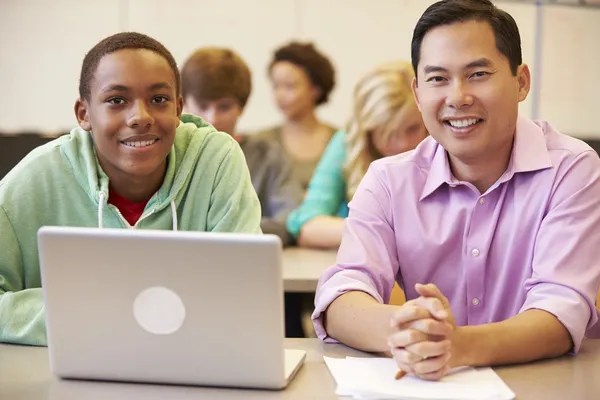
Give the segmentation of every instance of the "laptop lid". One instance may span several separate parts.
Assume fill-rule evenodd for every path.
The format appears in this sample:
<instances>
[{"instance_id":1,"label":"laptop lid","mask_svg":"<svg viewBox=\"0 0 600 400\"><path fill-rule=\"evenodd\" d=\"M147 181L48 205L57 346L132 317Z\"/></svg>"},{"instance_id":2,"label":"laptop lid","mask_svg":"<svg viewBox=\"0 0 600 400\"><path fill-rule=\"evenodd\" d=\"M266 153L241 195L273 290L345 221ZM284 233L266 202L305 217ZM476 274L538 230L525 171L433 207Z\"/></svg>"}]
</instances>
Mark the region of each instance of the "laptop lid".
<instances>
[{"instance_id":1,"label":"laptop lid","mask_svg":"<svg viewBox=\"0 0 600 400\"><path fill-rule=\"evenodd\" d=\"M59 227L42 227L37 234L45 307L51 369L58 377L236 387L281 388L287 384L283 341L284 333L282 266L281 261L282 246L279 238L274 235Z\"/></svg>"}]
</instances>

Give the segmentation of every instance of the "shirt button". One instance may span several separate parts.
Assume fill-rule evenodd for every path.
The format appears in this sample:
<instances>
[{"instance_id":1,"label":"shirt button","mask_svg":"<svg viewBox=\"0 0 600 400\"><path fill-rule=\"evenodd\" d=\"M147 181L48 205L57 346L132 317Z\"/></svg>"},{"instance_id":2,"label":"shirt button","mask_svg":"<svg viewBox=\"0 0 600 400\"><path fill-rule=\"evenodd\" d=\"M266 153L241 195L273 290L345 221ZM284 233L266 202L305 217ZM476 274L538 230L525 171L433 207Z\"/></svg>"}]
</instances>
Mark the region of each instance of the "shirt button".
<instances>
[{"instance_id":1,"label":"shirt button","mask_svg":"<svg viewBox=\"0 0 600 400\"><path fill-rule=\"evenodd\" d=\"M480 302L478 298L473 298L472 300L472 304L475 306L479 305Z\"/></svg>"},{"instance_id":2,"label":"shirt button","mask_svg":"<svg viewBox=\"0 0 600 400\"><path fill-rule=\"evenodd\" d=\"M479 202L480 204L484 204L485 202L485 197L481 197L479 200Z\"/></svg>"},{"instance_id":3,"label":"shirt button","mask_svg":"<svg viewBox=\"0 0 600 400\"><path fill-rule=\"evenodd\" d=\"M480 252L479 250L475 248L475 249L472 250L472 255L475 257L479 256Z\"/></svg>"}]
</instances>

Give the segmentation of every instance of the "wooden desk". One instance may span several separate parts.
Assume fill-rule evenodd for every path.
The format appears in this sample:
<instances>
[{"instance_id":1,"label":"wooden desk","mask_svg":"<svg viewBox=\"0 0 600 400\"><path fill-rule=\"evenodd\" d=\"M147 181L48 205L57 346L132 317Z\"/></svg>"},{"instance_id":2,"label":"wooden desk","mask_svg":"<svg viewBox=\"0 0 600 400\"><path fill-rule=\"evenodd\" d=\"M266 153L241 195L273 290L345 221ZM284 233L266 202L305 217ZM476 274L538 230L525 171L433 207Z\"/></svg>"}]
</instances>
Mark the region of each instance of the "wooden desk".
<instances>
[{"instance_id":1,"label":"wooden desk","mask_svg":"<svg viewBox=\"0 0 600 400\"><path fill-rule=\"evenodd\" d=\"M333 250L320 250L290 247L283 250L283 267L284 289L287 292L302 292L315 293L318 281L321 275L326 268L334 264L336 260L337 251Z\"/></svg>"},{"instance_id":2,"label":"wooden desk","mask_svg":"<svg viewBox=\"0 0 600 400\"><path fill-rule=\"evenodd\" d=\"M173 400L204 399L226 400L233 399L335 399L335 383L322 359L323 355L335 357L354 356L370 356L341 345L327 345L316 339L286 339L286 347L303 349L308 351L306 362L288 388L282 391L241 390L207 388L75 381L58 380L50 372L45 348L0 345L0 399L13 400L149 400L168 399ZM570 356L513 367L503 367L495 370L516 394L518 400L589 400L600 399L600 340L585 340L580 353L574 357Z\"/></svg>"}]
</instances>

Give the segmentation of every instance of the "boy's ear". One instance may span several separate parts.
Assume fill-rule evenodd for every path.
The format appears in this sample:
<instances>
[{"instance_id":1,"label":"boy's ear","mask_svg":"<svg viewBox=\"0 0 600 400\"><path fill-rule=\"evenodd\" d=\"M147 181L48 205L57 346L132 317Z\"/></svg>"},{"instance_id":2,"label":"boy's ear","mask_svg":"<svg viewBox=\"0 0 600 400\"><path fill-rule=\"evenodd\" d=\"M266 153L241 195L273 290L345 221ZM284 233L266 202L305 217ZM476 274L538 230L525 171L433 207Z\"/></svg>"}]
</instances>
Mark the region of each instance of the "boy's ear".
<instances>
[{"instance_id":1,"label":"boy's ear","mask_svg":"<svg viewBox=\"0 0 600 400\"><path fill-rule=\"evenodd\" d=\"M83 130L87 131L91 131L91 124L89 118L89 105L87 101L81 98L78 98L75 103L74 108L75 114L79 125Z\"/></svg>"},{"instance_id":2,"label":"boy's ear","mask_svg":"<svg viewBox=\"0 0 600 400\"><path fill-rule=\"evenodd\" d=\"M178 118L180 118L182 114L183 110L183 104L184 104L183 100L183 96L180 95L178 98L177 103L177 114Z\"/></svg>"}]
</instances>

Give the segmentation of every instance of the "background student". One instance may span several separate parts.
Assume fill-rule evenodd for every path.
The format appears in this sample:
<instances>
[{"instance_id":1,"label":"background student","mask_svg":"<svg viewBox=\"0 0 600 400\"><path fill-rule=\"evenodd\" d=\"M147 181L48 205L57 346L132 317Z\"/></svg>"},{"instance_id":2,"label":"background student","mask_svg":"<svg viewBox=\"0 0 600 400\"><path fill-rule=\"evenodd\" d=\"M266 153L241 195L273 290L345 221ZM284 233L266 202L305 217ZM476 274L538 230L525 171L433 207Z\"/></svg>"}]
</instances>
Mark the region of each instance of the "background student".
<instances>
[{"instance_id":1,"label":"background student","mask_svg":"<svg viewBox=\"0 0 600 400\"><path fill-rule=\"evenodd\" d=\"M337 129L317 118L316 109L327 102L335 84L335 71L330 60L310 43L291 42L275 51L268 70L274 97L277 104L285 119L283 124L258 132L258 136L267 140L280 143L286 155L292 162L294 174L305 190L309 182L325 148Z\"/></svg>"},{"instance_id":2,"label":"background student","mask_svg":"<svg viewBox=\"0 0 600 400\"><path fill-rule=\"evenodd\" d=\"M288 217L287 226L291 234L298 239L298 245L306 247L337 248L341 242L344 220L348 215L348 202L352 197L371 162L382 157L394 155L414 149L427 135L421 116L414 101L410 85L414 76L410 62L397 61L380 65L364 76L355 87L353 112L346 131L338 131L329 144L315 171L302 205Z\"/></svg>"},{"instance_id":3,"label":"background student","mask_svg":"<svg viewBox=\"0 0 600 400\"><path fill-rule=\"evenodd\" d=\"M262 140L253 136L237 134L236 126L251 93L251 73L247 65L239 55L230 49L211 47L206 47L197 50L186 60L181 71L184 108L187 112L200 116L220 131L228 133L237 140L244 154L250 173L253 185L259 197L262 213L261 228L264 233L277 234L285 245L293 244L293 239L286 229L285 223L289 213L299 205L303 195L302 188L294 176L291 164L276 141Z\"/></svg>"}]
</instances>

